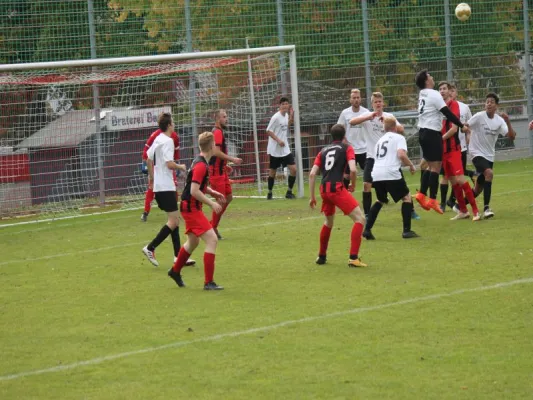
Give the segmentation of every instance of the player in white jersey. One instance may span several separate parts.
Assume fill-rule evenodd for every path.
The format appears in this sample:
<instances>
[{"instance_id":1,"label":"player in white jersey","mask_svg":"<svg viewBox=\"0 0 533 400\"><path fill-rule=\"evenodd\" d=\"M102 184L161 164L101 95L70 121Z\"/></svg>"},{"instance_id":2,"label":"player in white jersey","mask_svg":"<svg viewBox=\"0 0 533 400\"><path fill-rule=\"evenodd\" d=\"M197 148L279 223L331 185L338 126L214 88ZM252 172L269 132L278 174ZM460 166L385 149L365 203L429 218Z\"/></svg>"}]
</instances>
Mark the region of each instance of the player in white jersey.
<instances>
[{"instance_id":1,"label":"player in white jersey","mask_svg":"<svg viewBox=\"0 0 533 400\"><path fill-rule=\"evenodd\" d=\"M506 136L514 140L516 134L511 125L508 115L504 113L496 114L499 102L499 97L494 93L490 93L486 95L485 110L477 113L467 122L471 129L471 133L469 149L476 171L480 174L476 182L476 186L474 191L476 196L483 192L484 196L484 218L491 218L495 215L490 208L490 204L493 176L493 167L495 155L495 146L498 139L499 135Z\"/></svg>"},{"instance_id":2,"label":"player in white jersey","mask_svg":"<svg viewBox=\"0 0 533 400\"><path fill-rule=\"evenodd\" d=\"M382 93L378 92L373 92L371 99L372 107L373 111L364 113L356 117L352 118L349 122L350 126L359 126L362 128L357 134L363 135L366 145L366 158L363 176L363 208L366 216L368 215L372 202L372 171L375 161L375 157L374 153L376 144L381 137L385 134L383 123L384 118L393 116L383 111L384 105L384 99ZM397 128L399 133L403 133L404 130L402 125L399 123Z\"/></svg>"},{"instance_id":3,"label":"player in white jersey","mask_svg":"<svg viewBox=\"0 0 533 400\"><path fill-rule=\"evenodd\" d=\"M153 187L155 198L159 208L167 213L168 220L154 239L146 246L142 250L143 253L151 263L155 266L159 265L155 257L155 249L160 244L170 235L171 235L175 253L177 255L181 246L179 235L179 215L176 194L176 186L173 171L186 171L186 166L182 164L177 164L174 160L174 142L170 137L174 129L174 124L170 113L162 113L158 119L158 125L162 132L154 141L147 152L148 157L147 162L150 179L154 182Z\"/></svg>"},{"instance_id":4,"label":"player in white jersey","mask_svg":"<svg viewBox=\"0 0 533 400\"><path fill-rule=\"evenodd\" d=\"M272 191L275 181L276 171L280 166L289 168L288 189L285 196L288 199L294 199L295 197L292 191L296 178L297 169L293 154L291 152L288 140L290 123L292 123L293 117L293 111L290 105L288 98L281 96L279 104L279 111L273 115L266 130L269 137L267 148L267 153L269 156L268 192L267 197L268 201L272 199Z\"/></svg>"},{"instance_id":5,"label":"player in white jersey","mask_svg":"<svg viewBox=\"0 0 533 400\"><path fill-rule=\"evenodd\" d=\"M361 94L359 89L351 89L350 100L351 107L344 109L341 113L337 122L345 127L346 133L346 141L353 147L356 158L356 164L364 171L367 156L365 138L363 134L361 134L361 126L353 125L349 123L353 118L368 112L369 110L361 106ZM346 178L344 182L346 187L350 181ZM346 171L347 175L350 171Z\"/></svg>"},{"instance_id":6,"label":"player in white jersey","mask_svg":"<svg viewBox=\"0 0 533 400\"><path fill-rule=\"evenodd\" d=\"M413 175L417 169L407 156L407 144L404 136L399 131L395 117L389 116L384 118L384 128L386 132L378 141L375 147L375 161L372 173L373 185L376 192L377 201L373 205L370 210L363 235L368 240L375 240L371 230L376 220L386 198L389 193L395 202L402 200L401 212L403 223L403 230L402 237L406 239L418 237L416 233L411 230L411 216L413 208L412 198L400 168L402 165L409 166L410 171Z\"/></svg>"},{"instance_id":7,"label":"player in white jersey","mask_svg":"<svg viewBox=\"0 0 533 400\"><path fill-rule=\"evenodd\" d=\"M452 123L468 132L468 128L450 111L439 92L433 89L435 85L433 77L429 74L427 70L423 70L417 73L415 80L417 87L420 89L418 110L419 112L419 120L418 124L419 132L419 141L422 151L422 157L427 161L429 168L422 174L420 192L414 197L425 210L432 209L441 214L443 213L436 199L439 182L439 175L441 168L443 153L443 144L441 132L443 115ZM429 188L429 200L426 196Z\"/></svg>"}]
</instances>

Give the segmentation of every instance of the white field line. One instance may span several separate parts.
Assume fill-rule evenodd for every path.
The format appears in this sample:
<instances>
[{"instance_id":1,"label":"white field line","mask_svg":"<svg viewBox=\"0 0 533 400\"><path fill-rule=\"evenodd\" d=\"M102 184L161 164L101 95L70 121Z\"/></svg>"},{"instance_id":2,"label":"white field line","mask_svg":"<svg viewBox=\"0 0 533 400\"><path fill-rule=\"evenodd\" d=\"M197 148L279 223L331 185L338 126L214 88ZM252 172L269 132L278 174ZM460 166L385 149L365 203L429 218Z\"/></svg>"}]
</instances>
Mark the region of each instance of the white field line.
<instances>
[{"instance_id":1,"label":"white field line","mask_svg":"<svg viewBox=\"0 0 533 400\"><path fill-rule=\"evenodd\" d=\"M147 243L149 241L146 240L141 242L133 242L110 246L90 249L73 252L58 253L52 255L33 258L19 259L5 261L0 263L0 267L11 264L29 262L46 260L82 254L94 253L121 248L133 246L139 246ZM224 231L239 231L249 229L255 229L259 227L263 227L282 224L297 223L301 221L312 220L322 218L322 216L311 216L313 217L296 218L288 220L278 221L239 227L230 228L225 228Z\"/></svg>"},{"instance_id":2,"label":"white field line","mask_svg":"<svg viewBox=\"0 0 533 400\"><path fill-rule=\"evenodd\" d=\"M228 338L233 338L245 335L274 330L288 326L293 325L312 322L326 319L380 310L393 307L417 303L446 298L467 293L486 291L514 286L516 285L533 283L533 277L499 283L491 285L466 289L462 289L450 292L412 298L395 302L387 303L374 306L354 308L342 311L297 319L284 321L276 324L243 330L219 334L191 340L181 341L170 343L165 345L157 346L95 358L64 365L0 376L0 381L5 381L14 380L26 377L70 370L85 366L99 364L104 362L173 348L177 348L199 343L211 342Z\"/></svg>"}]
</instances>

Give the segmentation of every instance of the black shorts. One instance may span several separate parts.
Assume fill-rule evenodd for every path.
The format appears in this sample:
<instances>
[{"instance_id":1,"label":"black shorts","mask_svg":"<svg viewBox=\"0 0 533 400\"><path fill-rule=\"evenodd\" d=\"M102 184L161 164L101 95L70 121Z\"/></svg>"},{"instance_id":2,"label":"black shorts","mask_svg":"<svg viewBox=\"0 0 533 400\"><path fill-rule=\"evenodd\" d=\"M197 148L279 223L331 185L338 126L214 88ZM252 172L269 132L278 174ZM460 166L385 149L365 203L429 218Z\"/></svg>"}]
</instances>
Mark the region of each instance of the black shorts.
<instances>
[{"instance_id":1,"label":"black shorts","mask_svg":"<svg viewBox=\"0 0 533 400\"><path fill-rule=\"evenodd\" d=\"M365 169L366 161L366 151L365 153L357 154L355 154L355 157L356 165L358 165L361 170L363 170Z\"/></svg>"},{"instance_id":2,"label":"black shorts","mask_svg":"<svg viewBox=\"0 0 533 400\"><path fill-rule=\"evenodd\" d=\"M155 192L155 199L159 208L166 212L173 212L178 210L177 193L176 191L163 191L161 192Z\"/></svg>"},{"instance_id":3,"label":"black shorts","mask_svg":"<svg viewBox=\"0 0 533 400\"><path fill-rule=\"evenodd\" d=\"M494 163L480 156L477 156L472 159L472 162L475 168L478 173L482 174L488 169L493 169L493 167Z\"/></svg>"},{"instance_id":4,"label":"black shorts","mask_svg":"<svg viewBox=\"0 0 533 400\"><path fill-rule=\"evenodd\" d=\"M403 198L409 193L409 189L404 178L396 180L378 181L373 181L373 186L375 190L377 199L383 203L387 201L387 193L389 193L393 199L395 203L399 201Z\"/></svg>"},{"instance_id":5,"label":"black shorts","mask_svg":"<svg viewBox=\"0 0 533 400\"><path fill-rule=\"evenodd\" d=\"M283 157L277 157L270 155L269 164L269 168L275 170L279 168L280 166L285 167L289 165L295 165L295 162L294 157L292 153L289 153L289 154Z\"/></svg>"},{"instance_id":6,"label":"black shorts","mask_svg":"<svg viewBox=\"0 0 533 400\"><path fill-rule=\"evenodd\" d=\"M466 150L461 152L461 157L463 169L463 170L466 174L467 166L467 155L468 151Z\"/></svg>"},{"instance_id":7,"label":"black shorts","mask_svg":"<svg viewBox=\"0 0 533 400\"><path fill-rule=\"evenodd\" d=\"M443 143L441 133L438 131L430 130L432 129L421 128L419 131L419 143L422 149L422 155L425 160L429 162L442 161L443 153Z\"/></svg>"},{"instance_id":8,"label":"black shorts","mask_svg":"<svg viewBox=\"0 0 533 400\"><path fill-rule=\"evenodd\" d=\"M367 158L365 162L365 164L363 176L363 182L370 183L374 182L373 181L372 176L372 172L375 161L375 159L371 158Z\"/></svg>"}]
</instances>

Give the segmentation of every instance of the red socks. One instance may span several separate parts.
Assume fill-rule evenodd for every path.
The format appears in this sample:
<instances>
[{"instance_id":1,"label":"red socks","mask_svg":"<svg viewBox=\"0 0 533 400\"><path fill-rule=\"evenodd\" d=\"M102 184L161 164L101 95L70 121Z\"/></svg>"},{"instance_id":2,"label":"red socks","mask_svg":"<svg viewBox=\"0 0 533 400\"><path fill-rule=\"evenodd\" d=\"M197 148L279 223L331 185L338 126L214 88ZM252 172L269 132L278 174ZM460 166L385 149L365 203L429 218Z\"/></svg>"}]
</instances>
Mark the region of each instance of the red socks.
<instances>
[{"instance_id":1,"label":"red socks","mask_svg":"<svg viewBox=\"0 0 533 400\"><path fill-rule=\"evenodd\" d=\"M183 267L191 255L186 251L184 247L181 247L176 262L174 263L173 270L178 273L180 273Z\"/></svg>"},{"instance_id":2,"label":"red socks","mask_svg":"<svg viewBox=\"0 0 533 400\"><path fill-rule=\"evenodd\" d=\"M363 230L363 224L356 222L353 226L351 233L351 238L350 255L358 255L361 243L362 234Z\"/></svg>"},{"instance_id":3,"label":"red socks","mask_svg":"<svg viewBox=\"0 0 533 400\"><path fill-rule=\"evenodd\" d=\"M149 213L151 209L151 203L154 199L155 195L154 194L153 189L147 189L145 196L144 211L144 212Z\"/></svg>"},{"instance_id":4,"label":"red socks","mask_svg":"<svg viewBox=\"0 0 533 400\"><path fill-rule=\"evenodd\" d=\"M214 276L215 264L215 254L206 252L204 254L204 269L205 281L204 283L206 284L213 281Z\"/></svg>"},{"instance_id":5,"label":"red socks","mask_svg":"<svg viewBox=\"0 0 533 400\"><path fill-rule=\"evenodd\" d=\"M456 198L459 208L462 213L464 213L468 212L465 201L462 186L458 184L454 184L453 187L454 194Z\"/></svg>"},{"instance_id":6,"label":"red socks","mask_svg":"<svg viewBox=\"0 0 533 400\"><path fill-rule=\"evenodd\" d=\"M468 201L472 208L473 213L476 214L479 212L478 208L476 203L475 196L471 187L467 182L465 182L462 187Z\"/></svg>"},{"instance_id":7,"label":"red socks","mask_svg":"<svg viewBox=\"0 0 533 400\"><path fill-rule=\"evenodd\" d=\"M321 230L320 233L320 245L319 256L326 256L330 236L332 228L329 227L325 225L323 225Z\"/></svg>"}]
</instances>

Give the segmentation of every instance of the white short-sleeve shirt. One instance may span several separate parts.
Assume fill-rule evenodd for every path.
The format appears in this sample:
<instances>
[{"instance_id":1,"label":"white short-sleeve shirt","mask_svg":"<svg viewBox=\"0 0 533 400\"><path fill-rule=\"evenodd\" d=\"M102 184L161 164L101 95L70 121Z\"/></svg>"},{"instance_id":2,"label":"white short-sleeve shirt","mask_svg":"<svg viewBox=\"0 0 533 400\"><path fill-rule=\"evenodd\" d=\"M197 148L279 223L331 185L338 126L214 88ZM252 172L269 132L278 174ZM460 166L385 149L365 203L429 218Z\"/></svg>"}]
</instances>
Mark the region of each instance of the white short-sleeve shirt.
<instances>
[{"instance_id":1,"label":"white short-sleeve shirt","mask_svg":"<svg viewBox=\"0 0 533 400\"><path fill-rule=\"evenodd\" d=\"M285 143L285 146L281 146L273 139L269 136L267 148L267 154L268 154L274 157L284 157L290 154L290 147L288 142L289 120L289 114L282 115L278 110L272 117L266 130L272 132L281 140Z\"/></svg>"},{"instance_id":2,"label":"white short-sleeve shirt","mask_svg":"<svg viewBox=\"0 0 533 400\"><path fill-rule=\"evenodd\" d=\"M469 151L472 157L480 156L492 162L494 161L495 153L495 145L499 135L507 135L508 131L508 127L503 118L496 114L490 119L485 110L477 113L468 121L471 131L471 136L470 140Z\"/></svg>"},{"instance_id":3,"label":"white short-sleeve shirt","mask_svg":"<svg viewBox=\"0 0 533 400\"><path fill-rule=\"evenodd\" d=\"M169 161L173 161L174 153L174 141L162 132L154 141L148 150L147 154L149 159L153 160L154 164L154 192L172 191L176 191L176 186L174 182L174 177L173 170L169 169L166 164Z\"/></svg>"},{"instance_id":4,"label":"white short-sleeve shirt","mask_svg":"<svg viewBox=\"0 0 533 400\"><path fill-rule=\"evenodd\" d=\"M362 129L362 125L350 125L349 122L352 118L357 117L370 111L364 107L360 106L359 111L355 112L351 106L342 111L337 122L345 127L346 131L346 137L347 141L351 144L354 149L355 154L362 154L366 152L367 148L364 135Z\"/></svg>"},{"instance_id":5,"label":"white short-sleeve shirt","mask_svg":"<svg viewBox=\"0 0 533 400\"><path fill-rule=\"evenodd\" d=\"M397 180L402 178L400 170L402 164L397 152L400 149L407 151L407 145L405 137L399 133L387 132L377 142L374 153L375 157L375 161L372 172L373 181Z\"/></svg>"},{"instance_id":6,"label":"white short-sleeve shirt","mask_svg":"<svg viewBox=\"0 0 533 400\"><path fill-rule=\"evenodd\" d=\"M472 118L472 114L470 109L469 106L464 103L458 101L460 112L460 120L463 124L468 122L469 119ZM466 151L468 147L466 141L466 134L459 129L459 137L461 146L461 150L462 152Z\"/></svg>"},{"instance_id":7,"label":"white short-sleeve shirt","mask_svg":"<svg viewBox=\"0 0 533 400\"><path fill-rule=\"evenodd\" d=\"M392 117L393 115L389 113L383 112L381 117L376 117L371 120L364 121L361 125L363 132L366 144L366 158L375 158L375 151L376 145L379 140L385 133L383 123L383 119L387 117Z\"/></svg>"},{"instance_id":8,"label":"white short-sleeve shirt","mask_svg":"<svg viewBox=\"0 0 533 400\"><path fill-rule=\"evenodd\" d=\"M420 129L425 128L440 132L442 127L443 114L440 111L446 104L439 92L433 89L426 88L421 90L419 94L419 102L418 109L419 115L418 128Z\"/></svg>"}]
</instances>

